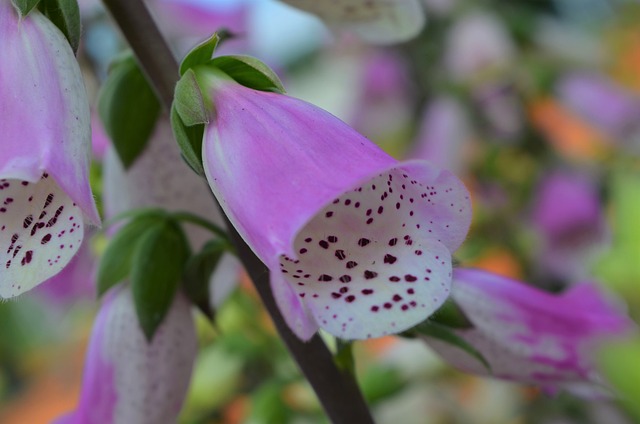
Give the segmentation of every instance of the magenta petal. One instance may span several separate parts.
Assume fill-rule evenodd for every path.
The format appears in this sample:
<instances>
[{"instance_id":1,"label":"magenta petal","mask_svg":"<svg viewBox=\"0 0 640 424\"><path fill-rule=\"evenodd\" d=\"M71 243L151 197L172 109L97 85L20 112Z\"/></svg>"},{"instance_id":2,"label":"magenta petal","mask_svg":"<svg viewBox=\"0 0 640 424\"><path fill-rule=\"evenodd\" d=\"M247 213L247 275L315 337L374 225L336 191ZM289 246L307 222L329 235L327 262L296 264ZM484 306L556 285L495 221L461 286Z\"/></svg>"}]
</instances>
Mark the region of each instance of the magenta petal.
<instances>
[{"instance_id":1,"label":"magenta petal","mask_svg":"<svg viewBox=\"0 0 640 424\"><path fill-rule=\"evenodd\" d=\"M90 121L88 104L79 67L65 38L53 24L36 10L21 20L10 1L1 1L0 6L0 38L2 42L2 64L0 68L0 128L2 151L0 158L0 267L2 274L0 285L0 298L14 297L32 288L61 271L79 248L83 239L84 223L98 224L99 220L88 181L88 168L90 152Z\"/></svg>"},{"instance_id":2,"label":"magenta petal","mask_svg":"<svg viewBox=\"0 0 640 424\"><path fill-rule=\"evenodd\" d=\"M197 350L197 340L190 305L182 295L178 295L150 345L138 324L130 290L126 287L120 287L108 297L97 317L87 355L83 384L79 405L73 414L64 418L66 423L81 424L112 424L124 423L151 424L175 424L187 391Z\"/></svg>"},{"instance_id":3,"label":"magenta petal","mask_svg":"<svg viewBox=\"0 0 640 424\"><path fill-rule=\"evenodd\" d=\"M205 170L211 188L242 237L272 271L272 286L281 309L292 329L303 338L317 325L337 336L345 338L368 338L401 331L428 317L447 298L451 277L451 252L460 246L469 227L471 210L468 192L456 177L423 161L399 163L345 124L326 112L300 100L278 94L254 91L230 82L220 82L213 91L216 114L206 130L203 151Z\"/></svg>"},{"instance_id":4,"label":"magenta petal","mask_svg":"<svg viewBox=\"0 0 640 424\"><path fill-rule=\"evenodd\" d=\"M516 281L487 272L467 269L455 271L452 293L453 298L472 323L475 328L456 332L478 350L491 365L491 372L474 358L457 348L429 338L428 343L450 363L465 371L511 380L541 385L548 388L570 386L592 386L592 393L603 393L605 388L594 367L590 354L595 346L606 338L622 335L632 327L631 322L619 309L598 287L592 284L580 284L561 295L553 295Z\"/></svg>"}]
</instances>

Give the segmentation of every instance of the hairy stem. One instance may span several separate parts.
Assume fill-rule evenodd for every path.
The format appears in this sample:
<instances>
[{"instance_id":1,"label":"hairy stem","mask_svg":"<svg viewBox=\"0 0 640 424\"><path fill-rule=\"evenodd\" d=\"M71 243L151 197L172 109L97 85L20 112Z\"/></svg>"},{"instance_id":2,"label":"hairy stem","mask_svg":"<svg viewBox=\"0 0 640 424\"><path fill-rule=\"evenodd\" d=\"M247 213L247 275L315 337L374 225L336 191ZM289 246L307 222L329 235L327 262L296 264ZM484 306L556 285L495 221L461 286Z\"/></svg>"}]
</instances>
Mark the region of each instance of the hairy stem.
<instances>
[{"instance_id":1,"label":"hairy stem","mask_svg":"<svg viewBox=\"0 0 640 424\"><path fill-rule=\"evenodd\" d=\"M240 259L251 278L282 339L316 393L328 416L335 423L374 423L371 415L354 378L350 373L341 371L335 364L331 353L317 334L308 342L302 343L286 324L271 292L269 278L269 270L254 254L227 220L227 227ZM166 111L170 109L176 83L179 77L179 69L176 60L162 36L142 0L103 0L105 4L133 50L144 72L161 100Z\"/></svg>"}]
</instances>

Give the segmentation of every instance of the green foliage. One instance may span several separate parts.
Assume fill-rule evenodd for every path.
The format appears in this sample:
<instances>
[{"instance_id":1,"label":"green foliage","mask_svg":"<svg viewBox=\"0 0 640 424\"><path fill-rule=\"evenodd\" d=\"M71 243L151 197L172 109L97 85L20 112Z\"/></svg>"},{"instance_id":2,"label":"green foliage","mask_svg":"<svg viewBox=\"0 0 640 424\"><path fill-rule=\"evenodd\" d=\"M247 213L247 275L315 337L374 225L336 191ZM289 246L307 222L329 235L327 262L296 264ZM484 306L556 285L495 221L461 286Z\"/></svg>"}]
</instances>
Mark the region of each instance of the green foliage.
<instances>
[{"instance_id":1,"label":"green foliage","mask_svg":"<svg viewBox=\"0 0 640 424\"><path fill-rule=\"evenodd\" d=\"M638 366L638 358L640 358L640 340L637 336L635 339L622 342L610 343L601 351L599 360L602 370L614 388L618 390L623 403L634 416L640 422L640 386L640 369Z\"/></svg>"},{"instance_id":2,"label":"green foliage","mask_svg":"<svg viewBox=\"0 0 640 424\"><path fill-rule=\"evenodd\" d=\"M209 122L209 114L210 106L206 100L206 95L199 84L196 73L192 69L188 69L178 82L176 87L174 99L172 107L176 110L185 125L190 126Z\"/></svg>"},{"instance_id":3,"label":"green foliage","mask_svg":"<svg viewBox=\"0 0 640 424\"><path fill-rule=\"evenodd\" d=\"M21 17L27 16L38 4L41 0L12 0L13 5L19 12Z\"/></svg>"},{"instance_id":4,"label":"green foliage","mask_svg":"<svg viewBox=\"0 0 640 424\"><path fill-rule=\"evenodd\" d=\"M190 254L189 244L182 230L174 221L168 219L157 222L147 230L140 240L132 258L132 266L130 276L135 307L141 327L149 341L153 338L154 333L162 321L173 301L174 296L182 277L185 266Z\"/></svg>"},{"instance_id":5,"label":"green foliage","mask_svg":"<svg viewBox=\"0 0 640 424\"><path fill-rule=\"evenodd\" d=\"M119 230L111 240L104 253L98 266L97 277L98 295L102 295L108 291L113 286L122 281L130 274L131 270L134 253L137 249L141 238L148 230L156 225L162 224L164 218L154 215L142 215L140 218L132 220Z\"/></svg>"},{"instance_id":6,"label":"green foliage","mask_svg":"<svg viewBox=\"0 0 640 424\"><path fill-rule=\"evenodd\" d=\"M38 6L41 11L53 24L57 26L67 39L73 51L76 52L79 46L81 34L81 23L79 7L76 0L40 0ZM31 0L27 0L23 3L38 3L37 1Z\"/></svg>"},{"instance_id":7,"label":"green foliage","mask_svg":"<svg viewBox=\"0 0 640 424\"><path fill-rule=\"evenodd\" d=\"M199 175L204 176L204 171L202 163L202 143L204 132L204 124L200 124L191 126L186 125L178 113L174 104L171 109L170 117L173 134L181 150L181 154L187 164Z\"/></svg>"},{"instance_id":8,"label":"green foliage","mask_svg":"<svg viewBox=\"0 0 640 424\"><path fill-rule=\"evenodd\" d=\"M359 384L367 402L372 404L386 399L400 392L405 386L406 382L397 369L376 365L374 365L365 372L359 380Z\"/></svg>"},{"instance_id":9,"label":"green foliage","mask_svg":"<svg viewBox=\"0 0 640 424\"><path fill-rule=\"evenodd\" d=\"M194 67L205 63L211 60L215 50L220 42L224 39L225 33L216 32L211 37L194 47L191 51L187 53L180 66L180 75L182 76L190 69Z\"/></svg>"},{"instance_id":10,"label":"green foliage","mask_svg":"<svg viewBox=\"0 0 640 424\"><path fill-rule=\"evenodd\" d=\"M222 71L237 82L242 85L256 90L280 93L284 93L285 89L275 72L262 62L255 58L248 56L236 55L238 56L223 56L215 58L210 62L212 66Z\"/></svg>"},{"instance_id":11,"label":"green foliage","mask_svg":"<svg viewBox=\"0 0 640 424\"><path fill-rule=\"evenodd\" d=\"M98 110L105 129L112 141L125 169L132 165L135 160L144 149L154 129L161 110L160 103L132 55L126 55L113 65L107 79L99 92L98 105Z\"/></svg>"},{"instance_id":12,"label":"green foliage","mask_svg":"<svg viewBox=\"0 0 640 424\"><path fill-rule=\"evenodd\" d=\"M214 313L210 304L210 297L209 282L213 273L217 266L220 259L227 248L227 242L217 239L209 242L203 247L201 251L191 256L187 262L183 278L183 287L186 295L209 319L213 320Z\"/></svg>"},{"instance_id":13,"label":"green foliage","mask_svg":"<svg viewBox=\"0 0 640 424\"><path fill-rule=\"evenodd\" d=\"M455 329L430 320L426 320L413 328L411 332L421 335L428 336L442 341L457 347L478 360L491 372L491 366L481 353L465 340L454 332Z\"/></svg>"}]
</instances>

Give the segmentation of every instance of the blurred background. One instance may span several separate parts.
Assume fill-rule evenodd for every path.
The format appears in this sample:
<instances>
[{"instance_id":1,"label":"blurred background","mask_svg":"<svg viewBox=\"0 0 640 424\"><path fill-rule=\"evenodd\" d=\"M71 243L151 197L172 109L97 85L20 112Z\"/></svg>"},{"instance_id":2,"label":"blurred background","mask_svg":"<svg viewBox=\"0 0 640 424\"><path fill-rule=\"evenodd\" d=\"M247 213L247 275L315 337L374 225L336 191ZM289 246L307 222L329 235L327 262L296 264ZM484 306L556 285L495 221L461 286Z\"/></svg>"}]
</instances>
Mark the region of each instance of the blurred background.
<instances>
[{"instance_id":1,"label":"blurred background","mask_svg":"<svg viewBox=\"0 0 640 424\"><path fill-rule=\"evenodd\" d=\"M632 0L422 0L427 23L418 36L406 42L385 46L369 45L346 29L330 29L318 18L273 0L149 0L149 5L178 56L219 28L226 28L236 35L219 49L219 54L237 53L255 55L279 73L289 94L328 109L397 158L423 158L449 169L462 178L473 195L474 219L468 239L456 255L457 264L488 269L556 293L582 281L597 281L623 299L636 323L640 315L640 123L640 2ZM634 423L628 412L614 400L586 401L567 393L545 393L537 388L465 375L450 368L420 341L391 337L355 343L357 377L379 423L472 424ZM291 360L244 276L240 284L216 312L215 327L200 315L197 321L201 348L181 423L326 423L316 398ZM105 240L95 237L66 281L51 281L13 301L0 303L0 424L44 424L77 405L86 345L98 304L92 279L93 266ZM125 44L98 1L82 0L83 38L79 59L85 72L87 89L94 98L113 58ZM631 342L601 361L609 377L640 372L640 348ZM102 158L108 141L95 118L92 185L100 203ZM640 380L625 392L640 403Z\"/></svg>"}]
</instances>

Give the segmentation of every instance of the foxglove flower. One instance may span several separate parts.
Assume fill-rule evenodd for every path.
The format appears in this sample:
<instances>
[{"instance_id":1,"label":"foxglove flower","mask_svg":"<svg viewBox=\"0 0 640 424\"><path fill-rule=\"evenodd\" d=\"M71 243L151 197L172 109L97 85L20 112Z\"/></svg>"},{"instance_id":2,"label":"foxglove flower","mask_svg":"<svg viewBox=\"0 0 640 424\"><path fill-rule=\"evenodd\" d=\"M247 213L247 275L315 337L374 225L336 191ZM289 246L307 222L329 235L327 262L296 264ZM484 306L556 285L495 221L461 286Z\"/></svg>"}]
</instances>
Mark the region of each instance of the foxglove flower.
<instances>
[{"instance_id":1,"label":"foxglove flower","mask_svg":"<svg viewBox=\"0 0 640 424\"><path fill-rule=\"evenodd\" d=\"M420 0L340 0L328 2L320 2L312 0L281 0L285 3L315 15L322 19L329 27L346 30L355 34L366 41L379 44L386 44L406 41L416 36L425 25L425 16Z\"/></svg>"},{"instance_id":2,"label":"foxglove flower","mask_svg":"<svg viewBox=\"0 0 640 424\"><path fill-rule=\"evenodd\" d=\"M181 294L177 295L163 322L158 328L152 341L148 343L142 330L139 326L131 293L128 287L119 286L110 293L96 319L88 350L82 390L78 407L74 412L57 421L58 424L172 424L176 422L189 385L191 372L197 351L197 341L190 304Z\"/></svg>"},{"instance_id":3,"label":"foxglove flower","mask_svg":"<svg viewBox=\"0 0 640 424\"><path fill-rule=\"evenodd\" d=\"M424 113L419 134L413 152L409 155L414 158L429 160L439 166L449 169L454 172L459 173L464 170L465 161L470 152L471 128L469 120L461 104L451 97L441 97L432 101Z\"/></svg>"},{"instance_id":4,"label":"foxglove flower","mask_svg":"<svg viewBox=\"0 0 640 424\"><path fill-rule=\"evenodd\" d=\"M589 179L581 175L555 171L542 180L535 196L532 220L534 226L541 237L540 264L548 272L558 277L573 281L587 277L588 270L586 266L589 256L593 256L606 239L605 222L597 189Z\"/></svg>"},{"instance_id":5,"label":"foxglove flower","mask_svg":"<svg viewBox=\"0 0 640 424\"><path fill-rule=\"evenodd\" d=\"M425 319L444 302L448 295L451 276L451 253L459 247L467 234L471 213L469 194L458 178L423 161L399 163L334 116L303 101L280 94L252 90L229 80L211 77L209 89L215 112L205 130L203 149L205 172L212 190L234 226L256 254L271 269L271 285L278 304L289 326L302 339L309 339L319 326L337 336L347 339L363 339L401 331Z\"/></svg>"},{"instance_id":6,"label":"foxglove flower","mask_svg":"<svg viewBox=\"0 0 640 424\"><path fill-rule=\"evenodd\" d=\"M52 23L36 10L21 19L9 0L0 1L0 38L2 45L2 61L0 65L0 128L2 151L0 159L0 298L11 298L29 290L62 270L82 245L85 223L97 224L99 219L89 185L87 173L91 146L90 120L89 107L80 71L72 51L64 36Z\"/></svg>"},{"instance_id":7,"label":"foxglove flower","mask_svg":"<svg viewBox=\"0 0 640 424\"><path fill-rule=\"evenodd\" d=\"M558 84L556 90L562 102L584 119L608 135L623 141L631 134L640 132L640 98L618 86L603 76L595 74L583 73L576 73L565 76Z\"/></svg>"},{"instance_id":8,"label":"foxglove flower","mask_svg":"<svg viewBox=\"0 0 640 424\"><path fill-rule=\"evenodd\" d=\"M606 392L606 387L594 368L590 354L595 346L605 338L623 334L631 328L631 321L593 284L578 284L563 294L554 295L516 281L483 271L468 269L455 270L451 296L472 324L473 328L456 330L457 334L478 350L490 364L490 371L478 360L457 347L431 338L425 339L447 362L464 371L508 380L540 385L551 391L563 388L568 388L585 395L598 395Z\"/></svg>"}]
</instances>

